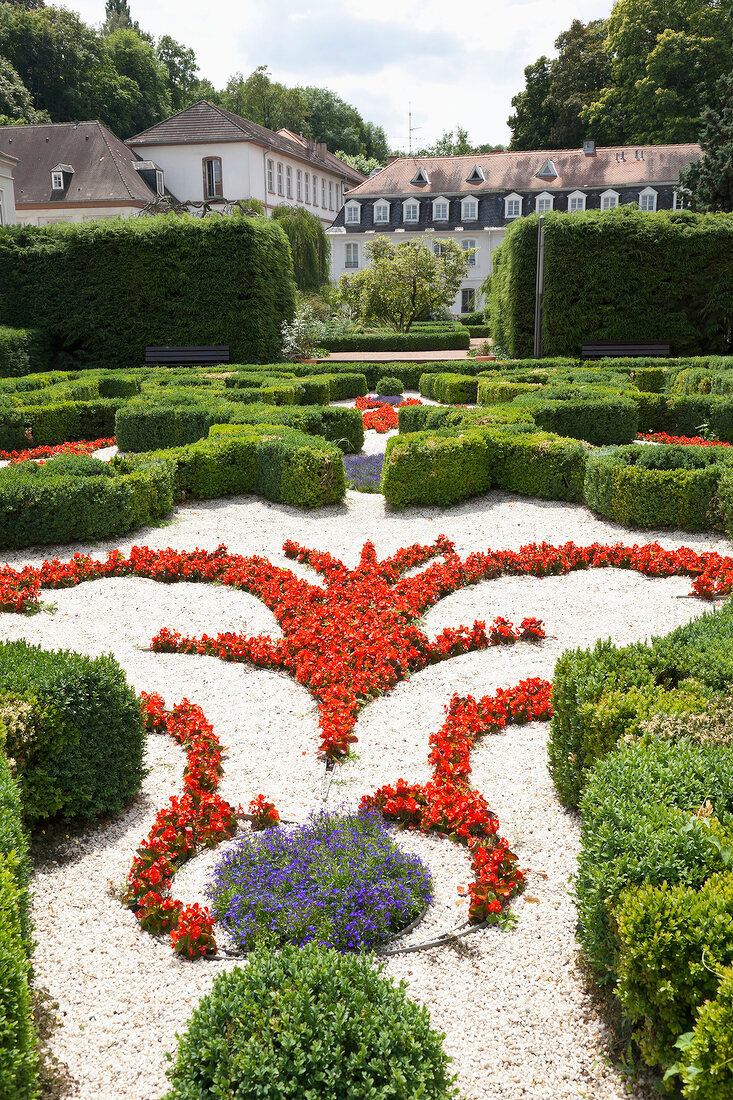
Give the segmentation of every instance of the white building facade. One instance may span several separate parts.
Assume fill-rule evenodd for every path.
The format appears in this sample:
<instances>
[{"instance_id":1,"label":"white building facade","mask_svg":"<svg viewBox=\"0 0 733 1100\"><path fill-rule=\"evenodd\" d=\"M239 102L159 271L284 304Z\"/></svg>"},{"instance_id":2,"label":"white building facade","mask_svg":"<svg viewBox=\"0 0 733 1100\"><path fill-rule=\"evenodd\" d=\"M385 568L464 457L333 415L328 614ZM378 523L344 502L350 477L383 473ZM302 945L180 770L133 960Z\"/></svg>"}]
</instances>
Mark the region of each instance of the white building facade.
<instances>
[{"instance_id":1,"label":"white building facade","mask_svg":"<svg viewBox=\"0 0 733 1100\"><path fill-rule=\"evenodd\" d=\"M578 150L499 152L478 156L398 158L346 194L344 205L328 231L331 242L331 275L334 280L368 265L367 242L387 233L395 243L419 239L438 252L443 241L452 240L471 253L467 275L453 303L453 313L468 313L483 306L479 289L492 270L493 252L503 242L508 224L525 215L555 210L573 213L590 209L609 210L623 203L634 203L647 212L681 207L684 197L679 187L679 170L700 159L702 150L696 144L597 149L591 140Z\"/></svg>"},{"instance_id":2,"label":"white building facade","mask_svg":"<svg viewBox=\"0 0 733 1100\"><path fill-rule=\"evenodd\" d=\"M16 220L14 189L14 171L18 162L17 158L0 151L0 226L14 224Z\"/></svg>"}]
</instances>

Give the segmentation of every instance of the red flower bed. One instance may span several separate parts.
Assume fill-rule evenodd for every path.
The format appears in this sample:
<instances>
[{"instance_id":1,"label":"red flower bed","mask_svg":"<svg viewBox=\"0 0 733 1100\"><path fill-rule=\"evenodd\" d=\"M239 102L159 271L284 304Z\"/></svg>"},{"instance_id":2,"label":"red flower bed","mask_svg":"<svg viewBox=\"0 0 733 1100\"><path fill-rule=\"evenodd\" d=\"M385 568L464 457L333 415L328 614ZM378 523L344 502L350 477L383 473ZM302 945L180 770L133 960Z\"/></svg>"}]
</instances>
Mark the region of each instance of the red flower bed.
<instances>
[{"instance_id":1,"label":"red flower bed","mask_svg":"<svg viewBox=\"0 0 733 1100\"><path fill-rule=\"evenodd\" d=\"M355 407L363 411L363 422L365 430L372 429L381 434L398 428L398 417L397 408L403 405L422 405L421 400L414 398L407 398L402 400L397 407L376 397L367 396L360 396L355 399Z\"/></svg>"},{"instance_id":2,"label":"red flower bed","mask_svg":"<svg viewBox=\"0 0 733 1100\"><path fill-rule=\"evenodd\" d=\"M29 450L13 451L0 451L0 461L9 461L11 465L30 460L45 460L59 454L67 454L88 455L94 451L114 445L116 440L112 437L88 441L67 442L52 446L40 446Z\"/></svg>"},{"instance_id":3,"label":"red flower bed","mask_svg":"<svg viewBox=\"0 0 733 1100\"><path fill-rule=\"evenodd\" d=\"M664 432L648 432L638 434L637 439L656 443L672 445L719 447L728 447L732 445L729 443L705 439L701 437L692 437L669 435Z\"/></svg>"},{"instance_id":4,"label":"red flower bed","mask_svg":"<svg viewBox=\"0 0 733 1100\"><path fill-rule=\"evenodd\" d=\"M479 699L454 695L447 708L447 719L438 733L431 736L429 762L433 767L433 775L426 784L409 784L400 778L395 785L382 786L374 795L362 798L362 806L371 807L409 827L426 831L435 831L469 847L475 879L469 888L469 919L474 922L499 920L503 903L523 888L523 875L505 839L498 836L499 823L482 794L469 786L471 747L484 733L497 732L508 724L549 719L552 714L550 681L533 678L519 683L516 687Z\"/></svg>"}]
</instances>

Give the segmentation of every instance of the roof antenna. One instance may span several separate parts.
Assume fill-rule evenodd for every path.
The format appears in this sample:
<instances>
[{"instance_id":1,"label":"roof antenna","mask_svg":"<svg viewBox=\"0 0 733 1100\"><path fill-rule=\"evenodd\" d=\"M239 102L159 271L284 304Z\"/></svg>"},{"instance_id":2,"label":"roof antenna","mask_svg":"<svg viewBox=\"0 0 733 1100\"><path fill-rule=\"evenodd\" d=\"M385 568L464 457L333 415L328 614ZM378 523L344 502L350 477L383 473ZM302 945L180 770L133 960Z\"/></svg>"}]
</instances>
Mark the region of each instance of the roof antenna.
<instances>
[{"instance_id":1,"label":"roof antenna","mask_svg":"<svg viewBox=\"0 0 733 1100\"><path fill-rule=\"evenodd\" d=\"M412 121L411 102L408 102L408 134L409 152L409 156L412 156L412 132L423 127L420 126L413 126Z\"/></svg>"}]
</instances>

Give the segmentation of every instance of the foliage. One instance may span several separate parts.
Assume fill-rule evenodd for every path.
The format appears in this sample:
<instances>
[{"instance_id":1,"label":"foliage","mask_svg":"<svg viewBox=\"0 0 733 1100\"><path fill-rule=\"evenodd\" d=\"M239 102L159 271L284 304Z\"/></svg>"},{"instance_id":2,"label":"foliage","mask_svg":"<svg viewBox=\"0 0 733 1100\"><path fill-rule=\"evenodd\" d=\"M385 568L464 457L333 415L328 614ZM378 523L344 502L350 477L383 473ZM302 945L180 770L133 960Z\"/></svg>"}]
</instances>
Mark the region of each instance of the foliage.
<instances>
[{"instance_id":1,"label":"foliage","mask_svg":"<svg viewBox=\"0 0 733 1100\"><path fill-rule=\"evenodd\" d=\"M326 235L323 223L319 217L304 209L283 204L275 207L270 216L277 221L287 236L291 250L296 285L300 291L317 292L329 279L330 242Z\"/></svg>"},{"instance_id":2,"label":"foliage","mask_svg":"<svg viewBox=\"0 0 733 1100\"><path fill-rule=\"evenodd\" d=\"M310 131L315 141L324 142L330 150L338 149L350 155L362 154L369 158L374 158L384 164L390 154L384 130L372 123L364 121L357 110L328 89L307 86L299 89L308 110Z\"/></svg>"},{"instance_id":3,"label":"foliage","mask_svg":"<svg viewBox=\"0 0 733 1100\"><path fill-rule=\"evenodd\" d=\"M55 816L91 818L120 812L138 792L141 783L144 734L137 698L116 661L110 655L93 659L68 651L47 651L21 641L0 643L0 699L23 705L19 719L8 727L6 750L14 763L25 818L31 822Z\"/></svg>"},{"instance_id":4,"label":"foliage","mask_svg":"<svg viewBox=\"0 0 733 1100\"><path fill-rule=\"evenodd\" d=\"M442 1035L430 1029L429 1011L407 1000L404 983L396 986L372 967L369 957L347 956L310 946L304 948L286 947L280 952L261 950L252 955L247 966L217 976L211 992L200 1001L181 1040L170 1075L172 1086L165 1100L202 1100L223 1088L233 1100L251 1100L266 1095L275 1079L284 1096L305 1096L311 1093L325 1100L351 1095L368 1100L398 1100L403 1096L428 1096L433 1100L447 1100L455 1094L448 1072L448 1059L442 1048Z\"/></svg>"},{"instance_id":5,"label":"foliage","mask_svg":"<svg viewBox=\"0 0 733 1100\"><path fill-rule=\"evenodd\" d=\"M170 74L159 58L154 46L145 40L134 30L120 27L105 38L106 53L128 92L126 110L119 109L115 121L115 131L120 137L126 138L143 131L171 113L171 101L169 87Z\"/></svg>"},{"instance_id":6,"label":"foliage","mask_svg":"<svg viewBox=\"0 0 733 1100\"><path fill-rule=\"evenodd\" d=\"M376 157L369 157L364 153L351 154L339 149L335 154L337 157L350 167L368 177L385 167L385 164L380 162Z\"/></svg>"},{"instance_id":7,"label":"foliage","mask_svg":"<svg viewBox=\"0 0 733 1100\"><path fill-rule=\"evenodd\" d=\"M221 106L251 121L275 131L285 128L295 133L307 131L309 108L301 89L291 88L272 80L267 65L259 65L246 79L240 71L233 75L221 93Z\"/></svg>"},{"instance_id":8,"label":"foliage","mask_svg":"<svg viewBox=\"0 0 733 1100\"><path fill-rule=\"evenodd\" d=\"M0 853L0 1093L5 1100L34 1100L38 1094L37 1074L38 1070L37 1039L32 1020L33 1015L29 985L30 968L23 947L21 908L15 877L15 862L13 856Z\"/></svg>"},{"instance_id":9,"label":"foliage","mask_svg":"<svg viewBox=\"0 0 733 1100\"><path fill-rule=\"evenodd\" d=\"M9 61L0 55L0 125L12 125L48 121L47 113L35 111L30 93L23 83L20 77Z\"/></svg>"},{"instance_id":10,"label":"foliage","mask_svg":"<svg viewBox=\"0 0 733 1100\"><path fill-rule=\"evenodd\" d=\"M514 96L511 101L516 112L508 118L507 124L512 131L511 149L538 149L548 146L552 124L552 117L548 104L550 92L552 64L547 56L543 55L524 69L525 87L524 91Z\"/></svg>"},{"instance_id":11,"label":"foliage","mask_svg":"<svg viewBox=\"0 0 733 1100\"><path fill-rule=\"evenodd\" d=\"M451 304L467 273L470 250L463 250L450 240L437 256L423 241L411 241L395 245L385 234L364 246L369 265L354 274L340 277L339 298L365 323L376 321L390 326L397 332L409 332L414 321L431 310Z\"/></svg>"},{"instance_id":12,"label":"foliage","mask_svg":"<svg viewBox=\"0 0 733 1100\"><path fill-rule=\"evenodd\" d=\"M404 387L402 381L395 376L385 375L378 379L375 388L375 392L380 396L400 396L404 391Z\"/></svg>"},{"instance_id":13,"label":"foliage","mask_svg":"<svg viewBox=\"0 0 733 1100\"><path fill-rule=\"evenodd\" d=\"M325 341L326 329L325 323L317 319L310 305L304 305L297 309L291 321L283 321L281 328L282 340L282 355L287 360L305 360L314 358L317 351L322 352L317 357L322 358L329 353L318 347Z\"/></svg>"},{"instance_id":14,"label":"foliage","mask_svg":"<svg viewBox=\"0 0 733 1100\"><path fill-rule=\"evenodd\" d=\"M709 101L703 113L703 125L699 137L703 152L703 159L680 173L680 183L690 191L692 208L705 212L733 212L733 73L721 77L716 85L714 97Z\"/></svg>"},{"instance_id":15,"label":"foliage","mask_svg":"<svg viewBox=\"0 0 733 1100\"><path fill-rule=\"evenodd\" d=\"M144 219L129 219L61 227L8 226L0 232L0 323L39 327L50 341L52 353L59 362L78 361L108 367L143 363L145 346L228 344L233 362L273 361L279 353L281 324L294 311L294 287L289 249L285 235L274 220L255 218L198 219L171 215Z\"/></svg>"},{"instance_id":16,"label":"foliage","mask_svg":"<svg viewBox=\"0 0 733 1100\"><path fill-rule=\"evenodd\" d=\"M727 968L720 971L721 982L715 998L704 1003L699 1011L693 1032L682 1035L675 1045L682 1053L679 1058L681 1075L684 1082L684 1095L687 1100L725 1100L733 1087L733 969Z\"/></svg>"},{"instance_id":17,"label":"foliage","mask_svg":"<svg viewBox=\"0 0 733 1100\"><path fill-rule=\"evenodd\" d=\"M308 823L293 830L271 828L260 838L245 836L223 856L215 868L207 891L219 920L238 945L246 951L258 946L279 947L287 943L303 944L313 942L342 951L369 949L412 921L430 901L430 874L419 859L402 852L375 814L355 815L323 811L311 815Z\"/></svg>"},{"instance_id":18,"label":"foliage","mask_svg":"<svg viewBox=\"0 0 733 1100\"><path fill-rule=\"evenodd\" d=\"M41 335L38 330L14 328L0 326L0 378L26 375L30 373L33 365L37 366L41 351ZM36 360L35 365L31 360Z\"/></svg>"},{"instance_id":19,"label":"foliage","mask_svg":"<svg viewBox=\"0 0 733 1100\"><path fill-rule=\"evenodd\" d=\"M410 332L388 332L380 331L362 335L358 333L333 336L327 335L324 341L330 351L408 351L412 350L425 351L436 351L458 349L468 349L471 337L464 325L461 331L452 330L442 331L425 331L413 326ZM406 284L403 288L395 287L397 295L408 293ZM413 368L411 372L419 374L423 367ZM391 363L390 370L395 366Z\"/></svg>"}]
</instances>

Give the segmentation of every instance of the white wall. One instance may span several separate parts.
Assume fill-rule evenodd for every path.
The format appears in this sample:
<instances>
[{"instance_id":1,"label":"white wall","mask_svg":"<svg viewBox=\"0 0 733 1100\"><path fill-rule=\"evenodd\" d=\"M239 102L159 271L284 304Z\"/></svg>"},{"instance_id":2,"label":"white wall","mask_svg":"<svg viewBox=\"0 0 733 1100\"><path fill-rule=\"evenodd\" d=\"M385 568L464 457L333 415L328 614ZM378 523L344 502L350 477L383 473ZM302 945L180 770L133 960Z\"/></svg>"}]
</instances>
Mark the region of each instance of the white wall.
<instances>
[{"instance_id":1,"label":"white wall","mask_svg":"<svg viewBox=\"0 0 733 1100\"><path fill-rule=\"evenodd\" d=\"M49 204L49 206L41 209L36 208L25 210L21 207L15 209L18 224L41 226L50 224L71 223L79 223L94 220L104 220L117 217L130 217L139 214L139 207L124 206L86 207L63 208L58 204Z\"/></svg>"},{"instance_id":2,"label":"white wall","mask_svg":"<svg viewBox=\"0 0 733 1100\"><path fill-rule=\"evenodd\" d=\"M16 210L14 198L14 190L13 169L16 162L0 154L0 213L2 224L14 224L16 220Z\"/></svg>"},{"instance_id":3,"label":"white wall","mask_svg":"<svg viewBox=\"0 0 733 1100\"><path fill-rule=\"evenodd\" d=\"M460 246L463 240L476 241L475 265L469 268L467 276L461 284L461 289L473 289L475 298L475 308L481 308L484 303L480 299L479 288L492 271L492 258L494 250L501 244L505 234L505 229L494 229L486 230L479 228L471 230L467 227L461 230L427 232L353 233L342 233L335 229L328 233L331 244L331 279L337 281L343 274L347 275L368 265L368 260L364 253L364 246L378 236L388 235L395 245L412 240L419 240L432 246L433 241L451 239ZM346 267L346 243L358 245L358 269ZM458 291L451 311L457 314L461 312L462 293Z\"/></svg>"}]
</instances>

